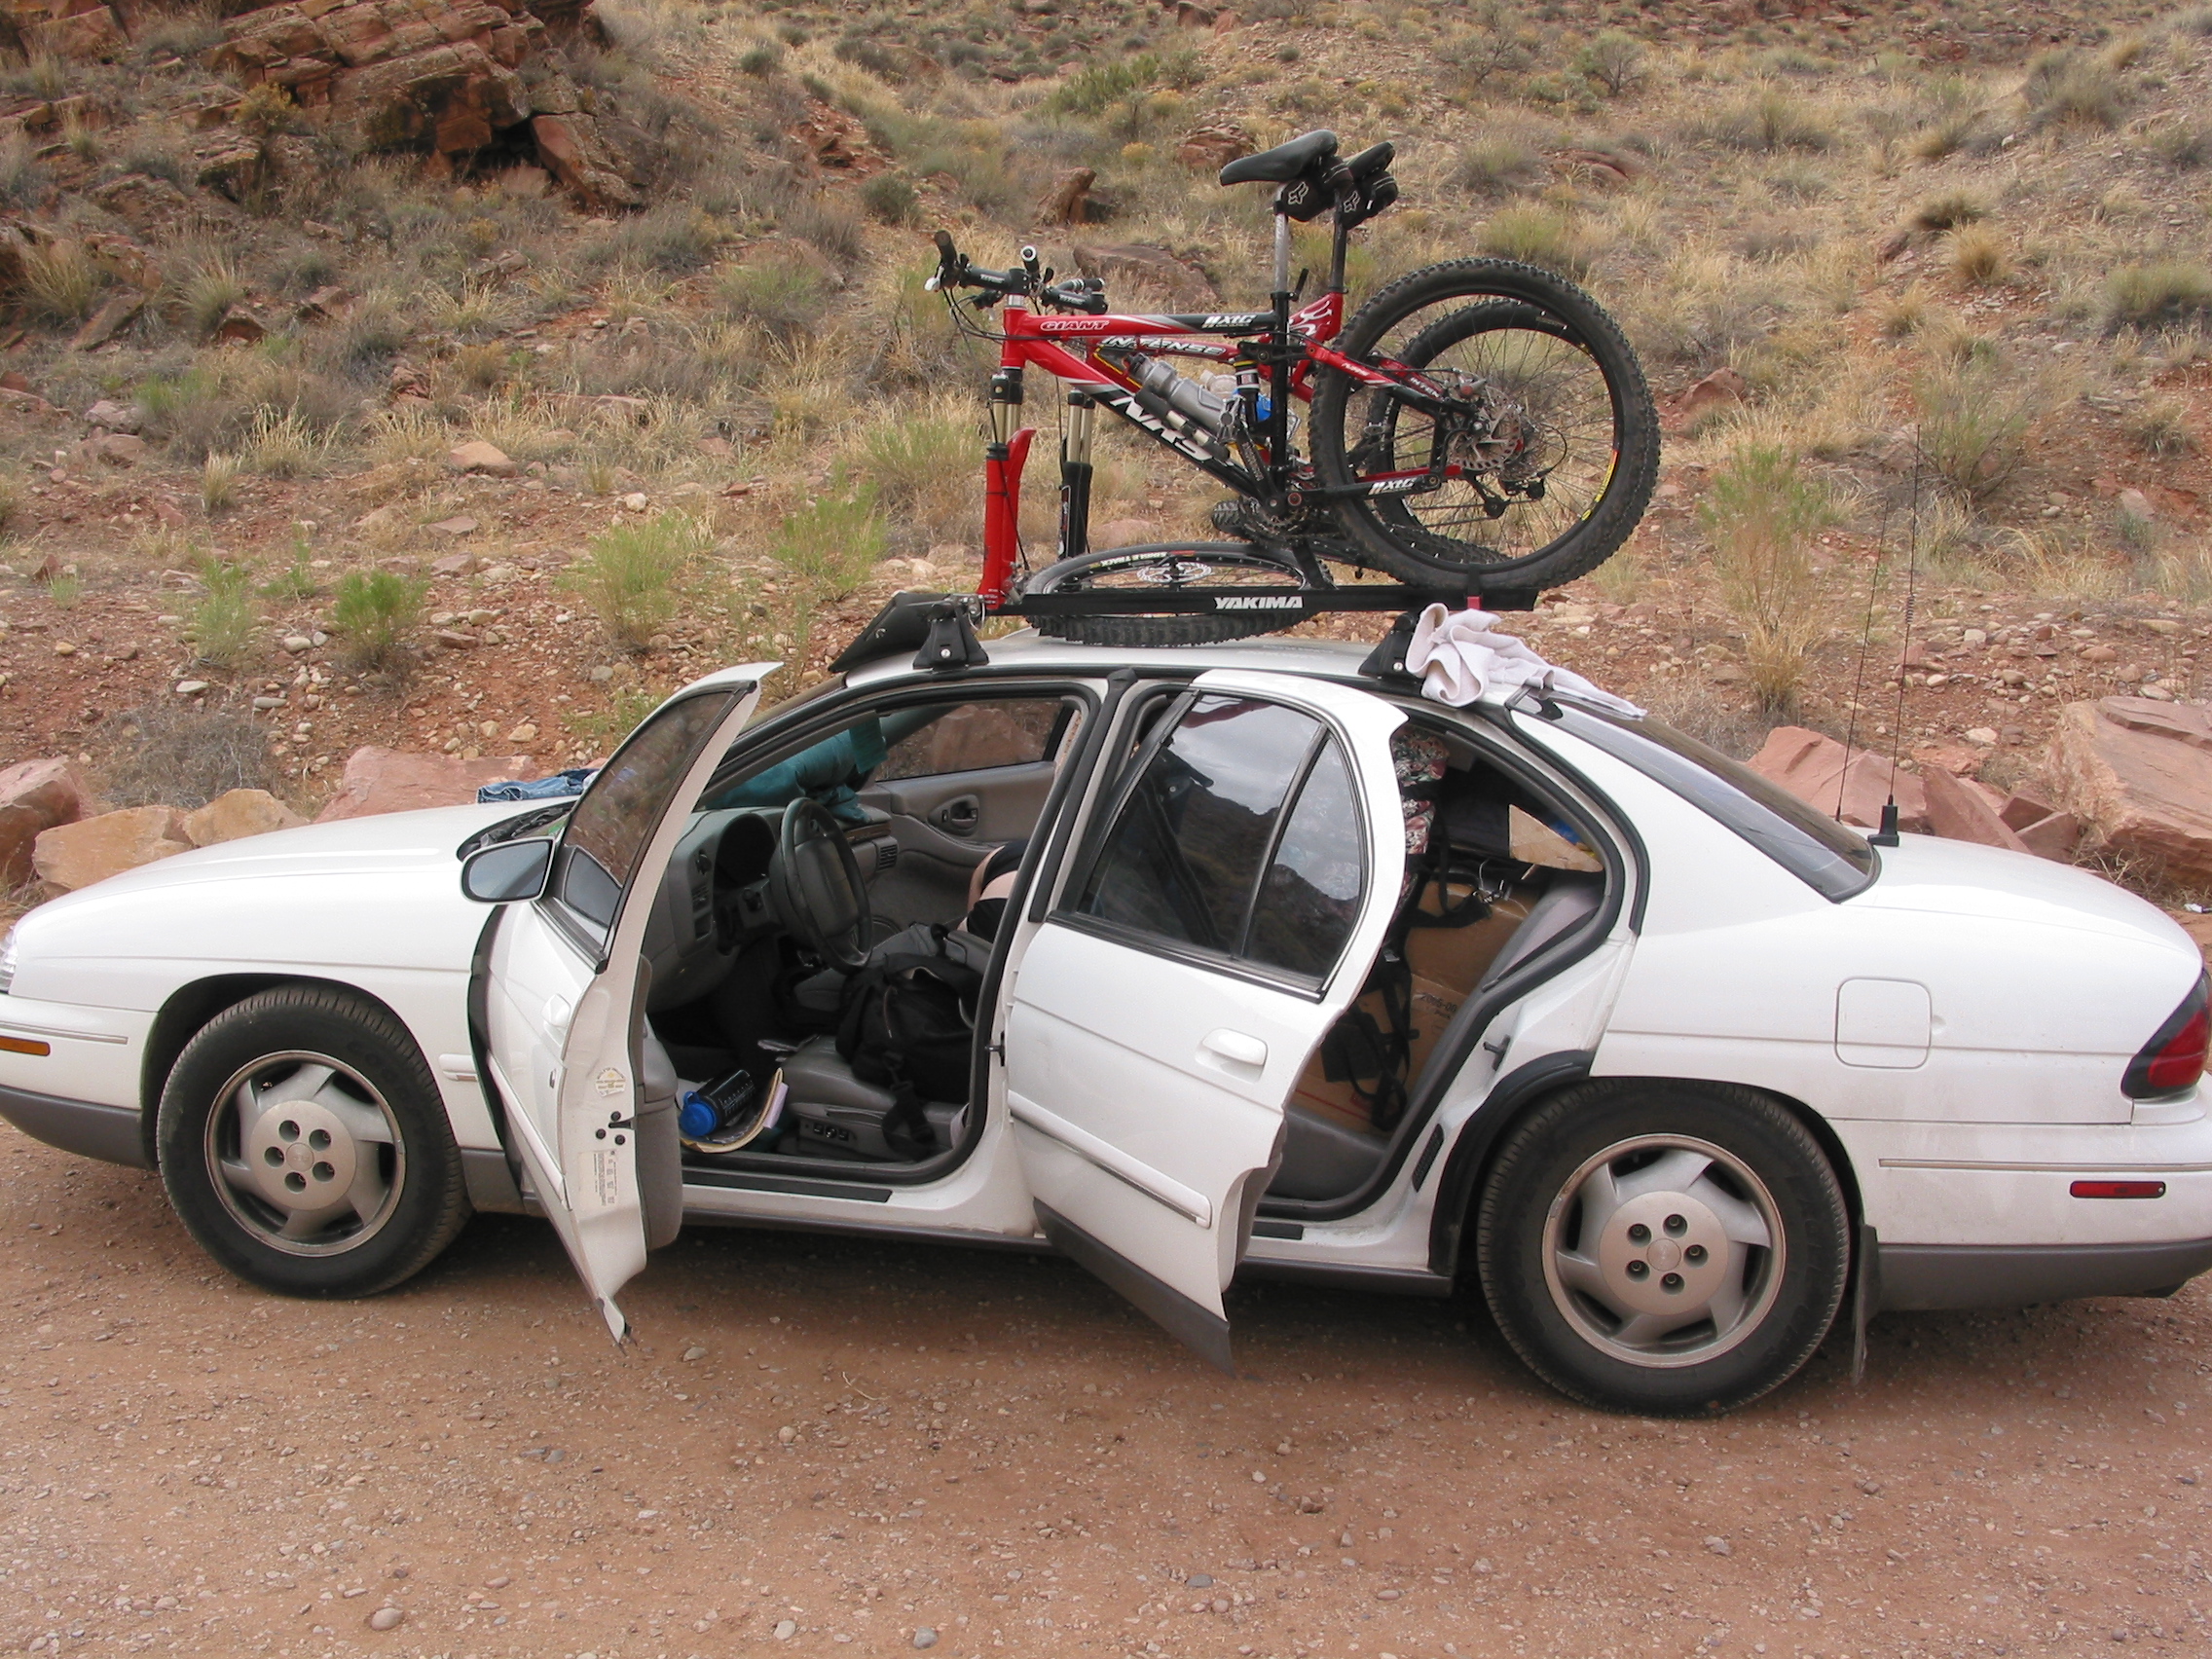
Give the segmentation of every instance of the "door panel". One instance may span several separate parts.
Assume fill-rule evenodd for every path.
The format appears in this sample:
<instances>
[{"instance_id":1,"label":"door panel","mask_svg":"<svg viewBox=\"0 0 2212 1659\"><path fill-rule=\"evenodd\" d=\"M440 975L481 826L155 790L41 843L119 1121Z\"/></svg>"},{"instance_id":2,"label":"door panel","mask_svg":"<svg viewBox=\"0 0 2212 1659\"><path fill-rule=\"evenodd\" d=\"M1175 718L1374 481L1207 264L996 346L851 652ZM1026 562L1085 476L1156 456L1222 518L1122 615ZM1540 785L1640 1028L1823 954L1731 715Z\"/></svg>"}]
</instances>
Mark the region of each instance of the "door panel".
<instances>
[{"instance_id":1,"label":"door panel","mask_svg":"<svg viewBox=\"0 0 2212 1659\"><path fill-rule=\"evenodd\" d=\"M502 1095L514 1147L591 1296L617 1341L627 1328L613 1296L645 1265L646 1249L641 1180L639 1154L642 1068L634 1009L647 982L640 969L651 903L703 788L758 699L758 682L774 665L760 664L713 676L662 707L622 748L588 792L565 825L555 880L567 859L574 906L554 896L506 907L487 966L486 1037L493 1079Z\"/></svg>"},{"instance_id":2,"label":"door panel","mask_svg":"<svg viewBox=\"0 0 2212 1659\"><path fill-rule=\"evenodd\" d=\"M1161 748L1139 754L1141 777L1104 839L1097 881L1077 870L1053 916L1031 932L1019 955L1006 1015L1007 1094L1018 1151L1049 1237L1218 1364L1231 1365L1230 1336L1221 1299L1248 1240L1250 1214L1282 1147L1285 1099L1313 1049L1356 992L1388 925L1404 869L1402 820L1388 742L1402 716L1366 692L1269 675L1207 676L1198 685L1220 694L1195 703ZM1343 946L1309 978L1240 954L1248 935L1262 959L1278 941L1249 924L1253 910L1278 906L1314 869L1313 849L1325 845L1363 864L1355 913L1325 929ZM1307 785L1326 772L1336 813L1350 827L1334 841L1316 835L1303 809ZM1244 717L1281 750L1267 752L1234 723ZM1258 705L1309 717L1304 722L1257 719ZM1123 798L1118 779L1094 780L1105 799ZM1227 913L1241 886L1241 918ZM1158 892L1142 890L1157 867ZM1151 857L1164 833L1167 856Z\"/></svg>"},{"instance_id":3,"label":"door panel","mask_svg":"<svg viewBox=\"0 0 2212 1659\"><path fill-rule=\"evenodd\" d=\"M1048 761L893 781L869 787L861 793L862 803L892 815L888 829L900 845L898 864L882 871L871 888L871 906L901 926L919 920L950 923L964 913L969 881L976 864L997 845L1031 833L1054 778L1054 766ZM972 828L953 829L937 822L946 809L973 801L977 809Z\"/></svg>"}]
</instances>

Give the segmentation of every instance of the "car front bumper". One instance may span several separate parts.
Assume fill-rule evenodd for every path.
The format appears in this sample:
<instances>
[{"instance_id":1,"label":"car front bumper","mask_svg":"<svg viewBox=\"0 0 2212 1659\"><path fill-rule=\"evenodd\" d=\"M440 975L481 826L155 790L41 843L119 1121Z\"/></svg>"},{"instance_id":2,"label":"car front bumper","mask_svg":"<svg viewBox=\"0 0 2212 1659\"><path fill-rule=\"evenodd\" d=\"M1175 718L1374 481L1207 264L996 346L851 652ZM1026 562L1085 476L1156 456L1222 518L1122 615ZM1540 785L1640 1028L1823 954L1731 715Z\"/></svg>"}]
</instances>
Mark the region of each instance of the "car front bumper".
<instances>
[{"instance_id":1,"label":"car front bumper","mask_svg":"<svg viewBox=\"0 0 2212 1659\"><path fill-rule=\"evenodd\" d=\"M60 1150L110 1162L149 1168L141 1138L141 1114L134 1110L36 1092L0 1084L0 1115L27 1134Z\"/></svg>"}]
</instances>

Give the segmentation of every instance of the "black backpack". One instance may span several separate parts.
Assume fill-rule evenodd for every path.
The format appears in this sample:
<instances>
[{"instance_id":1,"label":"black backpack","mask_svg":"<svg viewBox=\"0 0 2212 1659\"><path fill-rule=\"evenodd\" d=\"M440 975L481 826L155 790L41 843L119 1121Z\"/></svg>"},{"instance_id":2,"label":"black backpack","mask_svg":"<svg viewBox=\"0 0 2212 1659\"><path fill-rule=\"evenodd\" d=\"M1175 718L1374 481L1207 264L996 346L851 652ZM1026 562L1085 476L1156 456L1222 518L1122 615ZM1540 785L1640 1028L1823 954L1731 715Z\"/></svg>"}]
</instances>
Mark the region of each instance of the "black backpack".
<instances>
[{"instance_id":1,"label":"black backpack","mask_svg":"<svg viewBox=\"0 0 2212 1659\"><path fill-rule=\"evenodd\" d=\"M890 1088L899 1101L885 1123L886 1140L897 1150L917 1157L935 1148L921 1101L967 1103L971 1093L975 1013L982 979L980 971L945 951L945 928L932 926L898 941L916 948L876 951L846 982L835 1049L861 1080Z\"/></svg>"}]
</instances>

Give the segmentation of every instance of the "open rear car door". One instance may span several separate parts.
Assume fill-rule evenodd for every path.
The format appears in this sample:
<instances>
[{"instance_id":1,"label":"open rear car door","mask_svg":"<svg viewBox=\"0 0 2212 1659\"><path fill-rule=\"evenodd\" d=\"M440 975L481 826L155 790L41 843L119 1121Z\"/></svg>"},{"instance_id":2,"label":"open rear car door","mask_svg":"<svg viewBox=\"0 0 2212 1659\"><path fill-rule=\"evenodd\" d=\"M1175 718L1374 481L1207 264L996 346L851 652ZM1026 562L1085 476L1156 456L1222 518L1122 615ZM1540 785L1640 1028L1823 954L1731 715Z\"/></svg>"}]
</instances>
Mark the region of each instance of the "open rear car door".
<instances>
[{"instance_id":1,"label":"open rear car door","mask_svg":"<svg viewBox=\"0 0 2212 1659\"><path fill-rule=\"evenodd\" d=\"M1201 676L1162 718L1120 776L1103 778L1081 851L1019 959L1005 1024L1006 1087L1015 1140L1043 1230L1054 1243L1224 1370L1235 1370L1222 1297L1249 1239L1252 1214L1281 1152L1287 1098L1314 1048L1357 995L1391 920L1404 871L1403 820L1389 744L1404 716L1372 693L1293 677L1218 670Z\"/></svg>"},{"instance_id":2,"label":"open rear car door","mask_svg":"<svg viewBox=\"0 0 2212 1659\"><path fill-rule=\"evenodd\" d=\"M589 786L563 825L543 895L505 906L492 942L484 1002L485 1049L501 1106L510 1156L517 1159L614 1337L621 1339L627 1324L613 1298L647 1259L647 1194L681 1207L681 1150L671 1114L651 1121L644 1086L644 931L665 869L711 775L757 703L760 682L775 665L754 664L709 676L669 699L632 734Z\"/></svg>"}]
</instances>

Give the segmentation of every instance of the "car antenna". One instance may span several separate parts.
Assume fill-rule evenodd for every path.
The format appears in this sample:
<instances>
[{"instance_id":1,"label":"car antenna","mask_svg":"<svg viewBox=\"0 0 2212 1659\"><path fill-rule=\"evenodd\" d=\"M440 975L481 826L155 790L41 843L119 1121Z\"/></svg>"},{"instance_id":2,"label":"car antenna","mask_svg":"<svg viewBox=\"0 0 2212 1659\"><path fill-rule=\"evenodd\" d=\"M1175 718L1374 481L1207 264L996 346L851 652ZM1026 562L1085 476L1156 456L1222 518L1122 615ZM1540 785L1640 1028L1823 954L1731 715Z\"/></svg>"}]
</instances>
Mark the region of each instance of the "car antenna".
<instances>
[{"instance_id":1,"label":"car antenna","mask_svg":"<svg viewBox=\"0 0 2212 1659\"><path fill-rule=\"evenodd\" d=\"M1856 668L1842 766L1839 773L1837 802L1834 815L1841 820L1858 720L1862 709L1865 668L1870 649L1871 632L1879 591L1889 525L1889 506L1885 502L1878 524L1874 562L1869 581L1868 600L1862 629L1862 641Z\"/></svg>"},{"instance_id":2,"label":"car antenna","mask_svg":"<svg viewBox=\"0 0 2212 1659\"><path fill-rule=\"evenodd\" d=\"M1902 718L1916 603L1918 526L1922 474L1918 432L1916 427L1914 466L1908 519L1908 570L1898 682L1898 692L1892 746L1889 793L1881 814L1880 829L1869 840L1876 845L1893 848L1899 844L1899 815L1895 788L1902 731Z\"/></svg>"}]
</instances>

